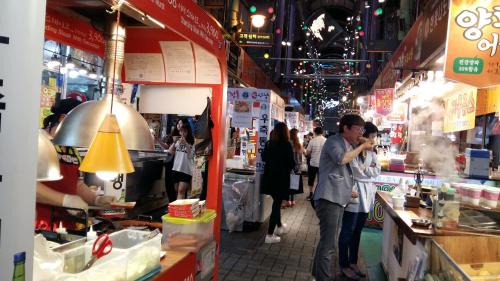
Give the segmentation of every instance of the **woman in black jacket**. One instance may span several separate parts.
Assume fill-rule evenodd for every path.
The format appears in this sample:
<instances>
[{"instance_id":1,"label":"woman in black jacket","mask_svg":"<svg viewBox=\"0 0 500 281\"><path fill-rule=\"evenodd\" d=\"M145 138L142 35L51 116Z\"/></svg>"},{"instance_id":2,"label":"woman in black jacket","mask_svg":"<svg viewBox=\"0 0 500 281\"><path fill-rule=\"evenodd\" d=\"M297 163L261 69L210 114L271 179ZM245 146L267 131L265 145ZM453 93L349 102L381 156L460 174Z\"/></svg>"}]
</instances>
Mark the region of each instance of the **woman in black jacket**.
<instances>
[{"instance_id":1,"label":"woman in black jacket","mask_svg":"<svg viewBox=\"0 0 500 281\"><path fill-rule=\"evenodd\" d=\"M271 140L267 143L263 153L262 158L265 164L263 179L262 192L272 196L273 200L272 210L269 225L268 232L265 239L265 243L276 243L280 242L280 236L287 232L286 225L281 223L281 206L282 200L286 200L289 195L290 179L290 175L295 165L292 146L290 142L289 132L285 123L280 122L276 124L271 135ZM275 232L276 225L277 227Z\"/></svg>"}]
</instances>

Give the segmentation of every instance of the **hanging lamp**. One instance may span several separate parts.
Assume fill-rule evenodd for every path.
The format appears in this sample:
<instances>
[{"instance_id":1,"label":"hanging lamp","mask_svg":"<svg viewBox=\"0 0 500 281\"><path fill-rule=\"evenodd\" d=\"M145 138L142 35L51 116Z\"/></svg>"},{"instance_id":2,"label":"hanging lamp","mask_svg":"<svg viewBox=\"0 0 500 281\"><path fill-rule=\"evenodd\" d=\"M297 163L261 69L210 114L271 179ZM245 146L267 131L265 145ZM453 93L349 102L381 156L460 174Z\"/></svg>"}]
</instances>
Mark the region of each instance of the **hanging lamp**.
<instances>
[{"instance_id":1,"label":"hanging lamp","mask_svg":"<svg viewBox=\"0 0 500 281\"><path fill-rule=\"evenodd\" d=\"M94 137L87 153L80 166L80 171L95 173L100 178L104 180L110 180L116 177L120 173L130 173L134 171L134 168L128 152L116 117L113 113L113 104L115 88L116 59L118 48L114 48L114 59L112 80L111 87L111 92L110 113L105 116L101 124L97 133ZM120 19L120 12L119 7L115 10L117 13L116 33L118 35ZM115 36L115 47L120 36Z\"/></svg>"},{"instance_id":2,"label":"hanging lamp","mask_svg":"<svg viewBox=\"0 0 500 281\"><path fill-rule=\"evenodd\" d=\"M54 181L62 179L62 176L60 172L60 166L59 161L56 150L53 145L47 132L43 130L39 130L38 141L38 147L37 170L37 181Z\"/></svg>"},{"instance_id":3,"label":"hanging lamp","mask_svg":"<svg viewBox=\"0 0 500 281\"><path fill-rule=\"evenodd\" d=\"M124 59L124 48L126 36L125 29L116 22L109 23L106 26L105 34L106 38L105 63L106 89L106 95L102 100L85 102L73 109L64 119L58 127L52 143L60 145L75 147L89 147L95 134L100 127L102 121L109 112L109 109L113 103L113 114L115 114L125 142L126 148L130 150L154 151L154 139L150 131L146 120L131 106L124 104L117 100L112 103L114 91L114 83L121 78L121 72ZM112 11L118 11L120 7L118 4L112 7Z\"/></svg>"}]
</instances>

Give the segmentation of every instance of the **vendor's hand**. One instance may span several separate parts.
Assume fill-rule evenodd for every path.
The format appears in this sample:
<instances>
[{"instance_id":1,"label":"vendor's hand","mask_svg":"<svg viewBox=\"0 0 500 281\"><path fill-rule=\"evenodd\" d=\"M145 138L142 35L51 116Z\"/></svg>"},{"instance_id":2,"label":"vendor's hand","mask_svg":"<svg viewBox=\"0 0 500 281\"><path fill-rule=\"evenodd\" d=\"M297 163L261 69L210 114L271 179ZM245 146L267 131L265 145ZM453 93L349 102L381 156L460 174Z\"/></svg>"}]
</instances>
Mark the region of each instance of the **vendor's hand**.
<instances>
[{"instance_id":1,"label":"vendor's hand","mask_svg":"<svg viewBox=\"0 0 500 281\"><path fill-rule=\"evenodd\" d=\"M359 196L357 191L352 191L351 196L353 198L358 198Z\"/></svg>"},{"instance_id":2,"label":"vendor's hand","mask_svg":"<svg viewBox=\"0 0 500 281\"><path fill-rule=\"evenodd\" d=\"M80 197L76 195L65 194L63 200L63 204L61 204L65 207L72 208L82 209L86 211L88 210L88 204Z\"/></svg>"},{"instance_id":3,"label":"vendor's hand","mask_svg":"<svg viewBox=\"0 0 500 281\"><path fill-rule=\"evenodd\" d=\"M104 195L102 196L96 196L95 200L94 202L95 206L109 206L111 203L116 201L116 199L114 196L110 196Z\"/></svg>"}]
</instances>

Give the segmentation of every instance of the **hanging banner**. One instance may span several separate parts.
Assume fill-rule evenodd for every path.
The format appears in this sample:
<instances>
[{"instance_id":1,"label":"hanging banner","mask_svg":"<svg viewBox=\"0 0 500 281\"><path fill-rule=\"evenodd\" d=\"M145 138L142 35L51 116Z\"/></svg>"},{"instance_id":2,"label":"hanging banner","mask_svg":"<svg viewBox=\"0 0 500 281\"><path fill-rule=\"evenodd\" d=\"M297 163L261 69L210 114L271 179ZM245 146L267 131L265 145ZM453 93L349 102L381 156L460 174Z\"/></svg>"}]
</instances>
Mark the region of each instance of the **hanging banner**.
<instances>
[{"instance_id":1,"label":"hanging banner","mask_svg":"<svg viewBox=\"0 0 500 281\"><path fill-rule=\"evenodd\" d=\"M498 9L499 1L463 0L451 0L446 50L446 61L444 74L446 78L471 85L480 88L489 87L500 84L500 53L498 49L500 41L500 33L497 28L500 28L500 12Z\"/></svg>"},{"instance_id":2,"label":"hanging banner","mask_svg":"<svg viewBox=\"0 0 500 281\"><path fill-rule=\"evenodd\" d=\"M407 122L408 104L403 102L402 102L400 103L396 103L393 107L391 113L386 116L386 121L392 123L396 123L401 124Z\"/></svg>"},{"instance_id":3,"label":"hanging banner","mask_svg":"<svg viewBox=\"0 0 500 281\"><path fill-rule=\"evenodd\" d=\"M376 113L386 116L384 115L390 114L392 110L393 96L394 90L393 88L390 88L386 89L376 89L375 91L376 105Z\"/></svg>"},{"instance_id":4,"label":"hanging banner","mask_svg":"<svg viewBox=\"0 0 500 281\"><path fill-rule=\"evenodd\" d=\"M61 13L51 9L47 9L45 20L45 39L54 41L65 44L78 49L104 57L104 39L103 34L93 27L90 23L78 19Z\"/></svg>"},{"instance_id":5,"label":"hanging banner","mask_svg":"<svg viewBox=\"0 0 500 281\"><path fill-rule=\"evenodd\" d=\"M299 112L285 112L285 121L288 127L288 129L294 129L292 128L299 129L300 127Z\"/></svg>"},{"instance_id":6,"label":"hanging banner","mask_svg":"<svg viewBox=\"0 0 500 281\"><path fill-rule=\"evenodd\" d=\"M476 107L476 116L479 116L491 113L500 112L500 87L494 87L492 88L482 89L478 89Z\"/></svg>"},{"instance_id":7,"label":"hanging banner","mask_svg":"<svg viewBox=\"0 0 500 281\"><path fill-rule=\"evenodd\" d=\"M444 124L444 133L448 133L472 129L475 127L476 108L477 90L476 88L469 88L457 92L449 97L444 98L445 105Z\"/></svg>"}]
</instances>

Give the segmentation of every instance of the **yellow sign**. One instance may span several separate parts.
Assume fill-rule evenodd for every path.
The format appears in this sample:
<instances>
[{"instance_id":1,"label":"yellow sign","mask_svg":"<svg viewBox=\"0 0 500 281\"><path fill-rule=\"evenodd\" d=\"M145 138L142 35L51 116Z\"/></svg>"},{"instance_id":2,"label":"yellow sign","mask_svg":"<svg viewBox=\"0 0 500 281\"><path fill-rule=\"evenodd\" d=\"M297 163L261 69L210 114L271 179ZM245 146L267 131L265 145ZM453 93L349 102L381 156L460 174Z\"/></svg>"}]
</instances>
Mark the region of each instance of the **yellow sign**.
<instances>
[{"instance_id":1,"label":"yellow sign","mask_svg":"<svg viewBox=\"0 0 500 281\"><path fill-rule=\"evenodd\" d=\"M477 95L476 112L476 116L479 116L491 113L500 112L500 87L492 87L494 88L479 89Z\"/></svg>"},{"instance_id":2,"label":"yellow sign","mask_svg":"<svg viewBox=\"0 0 500 281\"><path fill-rule=\"evenodd\" d=\"M483 1L485 0L451 0L446 47L445 77L449 79L482 88L500 85L500 52L499 48L500 38L500 10L497 9L500 4L500 0Z\"/></svg>"},{"instance_id":3,"label":"yellow sign","mask_svg":"<svg viewBox=\"0 0 500 281\"><path fill-rule=\"evenodd\" d=\"M471 129L475 127L476 108L477 90L478 89L471 88L460 91L458 91L454 94L444 99L445 104L444 127L444 132L449 133L459 131L467 130Z\"/></svg>"}]
</instances>

